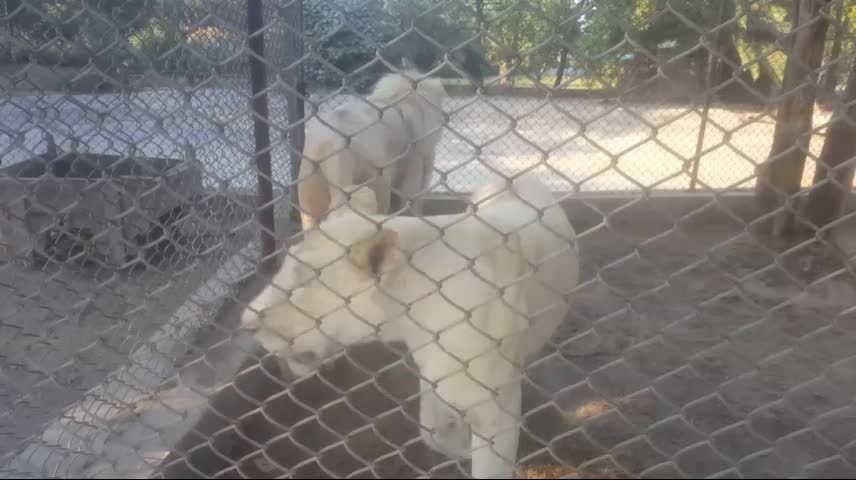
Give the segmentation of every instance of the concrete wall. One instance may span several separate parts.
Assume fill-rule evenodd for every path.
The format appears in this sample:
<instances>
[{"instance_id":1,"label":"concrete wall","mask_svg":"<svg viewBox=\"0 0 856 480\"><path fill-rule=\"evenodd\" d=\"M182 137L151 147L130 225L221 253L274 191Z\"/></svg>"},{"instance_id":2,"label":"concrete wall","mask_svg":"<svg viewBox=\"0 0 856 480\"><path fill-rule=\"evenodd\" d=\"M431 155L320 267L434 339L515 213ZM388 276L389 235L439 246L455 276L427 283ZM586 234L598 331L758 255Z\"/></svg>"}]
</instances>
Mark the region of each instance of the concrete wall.
<instances>
[{"instance_id":1,"label":"concrete wall","mask_svg":"<svg viewBox=\"0 0 856 480\"><path fill-rule=\"evenodd\" d=\"M648 195L621 192L597 194L556 194L565 197L562 204L575 228L580 232L606 221L609 226L630 227L634 228L671 227L678 221L683 228L703 228L727 226L735 227L742 223L747 223L757 218L761 213L756 204L752 192L725 193L715 197L709 193L669 192L655 192ZM432 195L425 200L425 215L449 214L464 211L468 197L464 195ZM851 195L847 206L848 211L856 209L856 195Z\"/></svg>"}]
</instances>

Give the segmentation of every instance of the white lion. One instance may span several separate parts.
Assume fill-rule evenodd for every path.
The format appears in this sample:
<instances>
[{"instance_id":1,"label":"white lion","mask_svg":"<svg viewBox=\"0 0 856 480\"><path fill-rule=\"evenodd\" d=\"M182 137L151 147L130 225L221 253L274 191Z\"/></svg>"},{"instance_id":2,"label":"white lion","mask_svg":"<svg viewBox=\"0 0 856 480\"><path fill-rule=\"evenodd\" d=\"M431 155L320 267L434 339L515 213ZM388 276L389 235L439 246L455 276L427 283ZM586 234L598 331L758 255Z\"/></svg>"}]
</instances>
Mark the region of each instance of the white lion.
<instances>
[{"instance_id":1,"label":"white lion","mask_svg":"<svg viewBox=\"0 0 856 480\"><path fill-rule=\"evenodd\" d=\"M445 120L442 105L446 90L438 79L424 78L416 72L384 74L367 98L352 100L330 112L311 119L307 124L305 145L299 175L298 192L303 228L307 229L324 217L331 205L331 196L347 185L368 184L377 196L378 213L390 214L391 195L394 190L406 200L412 200L427 189L433 173L436 146L440 140ZM419 200L412 203L414 213L419 213Z\"/></svg>"},{"instance_id":2,"label":"white lion","mask_svg":"<svg viewBox=\"0 0 856 480\"><path fill-rule=\"evenodd\" d=\"M352 344L376 340L405 342L419 369L421 384L420 420L423 439L435 449L457 456L472 456L472 474L477 478L511 475L515 465L521 417L521 374L525 358L539 351L568 312L567 294L577 285L579 264L575 233L566 215L545 186L536 180L520 179L511 186L493 185L473 196L474 207L467 213L419 218L340 213L325 220L294 247L270 285L245 309L241 324L254 332L260 343L296 375L308 375Z\"/></svg>"}]
</instances>

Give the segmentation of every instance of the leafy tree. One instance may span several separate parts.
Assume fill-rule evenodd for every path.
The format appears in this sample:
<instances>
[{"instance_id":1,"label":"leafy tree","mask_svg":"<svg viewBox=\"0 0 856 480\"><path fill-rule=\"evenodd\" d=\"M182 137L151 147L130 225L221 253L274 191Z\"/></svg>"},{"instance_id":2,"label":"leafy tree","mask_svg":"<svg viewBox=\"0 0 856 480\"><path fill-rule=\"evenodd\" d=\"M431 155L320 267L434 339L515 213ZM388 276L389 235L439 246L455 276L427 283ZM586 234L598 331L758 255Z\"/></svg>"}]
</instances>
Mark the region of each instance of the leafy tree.
<instances>
[{"instance_id":1,"label":"leafy tree","mask_svg":"<svg viewBox=\"0 0 856 480\"><path fill-rule=\"evenodd\" d=\"M379 53L388 64L408 63L428 70L445 58L454 65L438 73L449 76L465 75L477 82L500 69L507 80L523 76L541 81L547 76L555 88L564 85L567 68L580 68L610 83L616 78L620 54L640 47L653 54L664 41L670 43L677 55L688 52L701 73L708 53L700 47L701 30L714 28L722 22L720 6L725 5L727 19L736 18L720 35L722 62L718 62L715 83L733 82L734 76L764 95L781 85L785 55L772 43L788 30L791 0L457 0L304 0L304 25L312 58L306 65L307 80L314 84L341 85L343 72L349 84L359 87L369 86L386 68L375 56ZM172 73L213 69L243 71L243 60L232 60L230 65L223 64L243 48L242 2L231 0L26 0L0 0L6 12L17 12L6 24L16 42L0 53L9 61L37 61L50 65L82 66L94 62L103 69L150 70ZM854 45L850 36L835 36L837 58L851 58ZM834 1L849 5L837 11L845 23L856 21L856 5L850 0ZM824 81L827 86L835 83L838 76L833 66ZM264 2L273 14L286 0ZM277 55L277 41L270 41L269 53ZM633 41L614 51L627 38Z\"/></svg>"},{"instance_id":2,"label":"leafy tree","mask_svg":"<svg viewBox=\"0 0 856 480\"><path fill-rule=\"evenodd\" d=\"M549 69L556 69L556 79L554 85L560 84L581 31L582 11L590 2L583 0L531 0L524 2L513 0L485 0L484 5L486 29L488 33L485 43L485 53L487 60L498 66L502 82L514 81L514 76L523 75L540 81Z\"/></svg>"},{"instance_id":3,"label":"leafy tree","mask_svg":"<svg viewBox=\"0 0 856 480\"><path fill-rule=\"evenodd\" d=\"M748 0L740 0L737 4L737 13L739 17L735 33L737 45L745 60L757 62L750 68L754 77L754 87L761 94L769 95L782 84L783 66L786 60L786 55L774 48L774 42L785 35L790 29L790 5L767 1L763 2L752 2Z\"/></svg>"},{"instance_id":4,"label":"leafy tree","mask_svg":"<svg viewBox=\"0 0 856 480\"><path fill-rule=\"evenodd\" d=\"M19 62L33 60L46 64L78 66L87 64L91 60L103 65L116 64L115 51L120 50L129 34L147 23L158 12L154 7L156 0L27 0L25 4L19 0L6 0L4 7L10 13L15 12L10 21L18 44L11 49L9 61Z\"/></svg>"},{"instance_id":5,"label":"leafy tree","mask_svg":"<svg viewBox=\"0 0 856 480\"><path fill-rule=\"evenodd\" d=\"M439 75L455 77L462 73L480 84L485 69L483 45L478 34L481 23L479 19L483 17L484 0L475 0L473 7L465 2L453 2L445 3L428 0L385 0L385 9L396 21L396 40L390 43L383 53L396 62L406 61L424 70L431 69L447 56L453 67L440 70Z\"/></svg>"},{"instance_id":6,"label":"leafy tree","mask_svg":"<svg viewBox=\"0 0 856 480\"><path fill-rule=\"evenodd\" d=\"M577 44L578 56L585 61L586 69L594 75L609 82L617 75L618 55L603 55L608 51L625 40L625 34L631 34L642 28L653 10L653 2L649 0L599 0L593 3L592 11L583 18L581 24L581 35Z\"/></svg>"},{"instance_id":7,"label":"leafy tree","mask_svg":"<svg viewBox=\"0 0 856 480\"><path fill-rule=\"evenodd\" d=\"M382 64L374 63L375 52L387 42L391 35L391 20L384 10L383 0L304 0L304 23L305 33L312 41L311 49L314 53L314 59L307 64L306 73L307 80L313 83L334 86L341 85L343 73L347 75L360 71L350 82L357 87L364 87L372 83L374 78L385 69ZM362 69L369 64L369 69Z\"/></svg>"}]
</instances>

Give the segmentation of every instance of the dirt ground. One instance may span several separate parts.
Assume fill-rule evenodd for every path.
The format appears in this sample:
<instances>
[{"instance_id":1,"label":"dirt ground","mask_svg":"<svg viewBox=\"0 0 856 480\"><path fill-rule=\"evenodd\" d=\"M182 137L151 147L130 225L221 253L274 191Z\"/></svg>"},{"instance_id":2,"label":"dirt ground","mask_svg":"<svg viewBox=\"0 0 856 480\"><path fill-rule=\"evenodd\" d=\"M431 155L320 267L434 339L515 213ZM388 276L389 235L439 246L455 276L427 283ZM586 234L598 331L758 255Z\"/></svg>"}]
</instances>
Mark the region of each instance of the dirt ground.
<instances>
[{"instance_id":1,"label":"dirt ground","mask_svg":"<svg viewBox=\"0 0 856 480\"><path fill-rule=\"evenodd\" d=\"M45 424L58 418L64 408L80 400L85 392L102 382L109 373L128 362L128 353L164 324L195 288L215 271L231 246L223 246L190 263L184 255L174 252L156 269L117 272L91 263L83 264L72 261L36 266L22 259L0 263L0 459L9 454L28 437L41 434Z\"/></svg>"},{"instance_id":2,"label":"dirt ground","mask_svg":"<svg viewBox=\"0 0 856 480\"><path fill-rule=\"evenodd\" d=\"M843 258L856 255L856 235L843 236L837 254L816 244L785 254L775 254L728 226L684 225L684 229L628 229L618 224L610 226L579 226L584 275L569 316L547 349L528 367L519 462L534 466L565 465L579 469L578 475L590 478L642 477L659 478L746 478L769 477L852 478L856 473L856 315L856 282ZM374 344L352 349L333 369L298 381L282 378L274 364L250 360L235 381L211 399L210 415L179 444L159 472L160 477L276 478L284 475L296 478L460 477L470 470L466 462L451 461L427 449L418 438L416 379L397 347Z\"/></svg>"}]
</instances>

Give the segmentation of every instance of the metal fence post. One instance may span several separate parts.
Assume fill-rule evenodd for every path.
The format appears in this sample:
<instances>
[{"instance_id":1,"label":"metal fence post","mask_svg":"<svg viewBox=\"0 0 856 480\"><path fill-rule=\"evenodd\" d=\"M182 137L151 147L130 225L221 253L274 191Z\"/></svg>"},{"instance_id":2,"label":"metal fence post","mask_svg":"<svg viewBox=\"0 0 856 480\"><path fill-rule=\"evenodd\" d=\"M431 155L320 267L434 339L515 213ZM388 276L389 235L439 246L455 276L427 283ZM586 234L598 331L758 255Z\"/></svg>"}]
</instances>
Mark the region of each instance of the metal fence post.
<instances>
[{"instance_id":1,"label":"metal fence post","mask_svg":"<svg viewBox=\"0 0 856 480\"><path fill-rule=\"evenodd\" d=\"M303 60L304 52L303 32L304 28L304 17L303 0L294 0L284 9L284 15L288 30L285 41L285 63L287 72L286 79L289 87L286 96L288 120L288 139L290 148L289 177L293 185L289 194L293 205L299 205L297 193L297 182L305 139L305 108L306 88L304 75L305 71ZM293 208L291 219L294 223L300 223L299 208Z\"/></svg>"},{"instance_id":2,"label":"metal fence post","mask_svg":"<svg viewBox=\"0 0 856 480\"><path fill-rule=\"evenodd\" d=\"M692 164L690 177L689 190L694 192L696 189L701 159L707 127L709 112L713 96L710 91L719 61L717 54L720 49L721 28L715 32L713 40L713 48L708 51L708 59L706 67L704 89L704 101L695 151L691 160ZM720 24L725 21L726 7L726 0L721 0L718 13Z\"/></svg>"},{"instance_id":3,"label":"metal fence post","mask_svg":"<svg viewBox=\"0 0 856 480\"><path fill-rule=\"evenodd\" d=\"M262 258L260 269L270 272L276 268L276 246L270 143L269 111L267 91L267 72L264 53L265 46L263 26L262 0L246 0L250 77L252 95L250 105L253 115L255 150L254 158L257 171L258 195L257 217L261 228L260 234Z\"/></svg>"}]
</instances>

